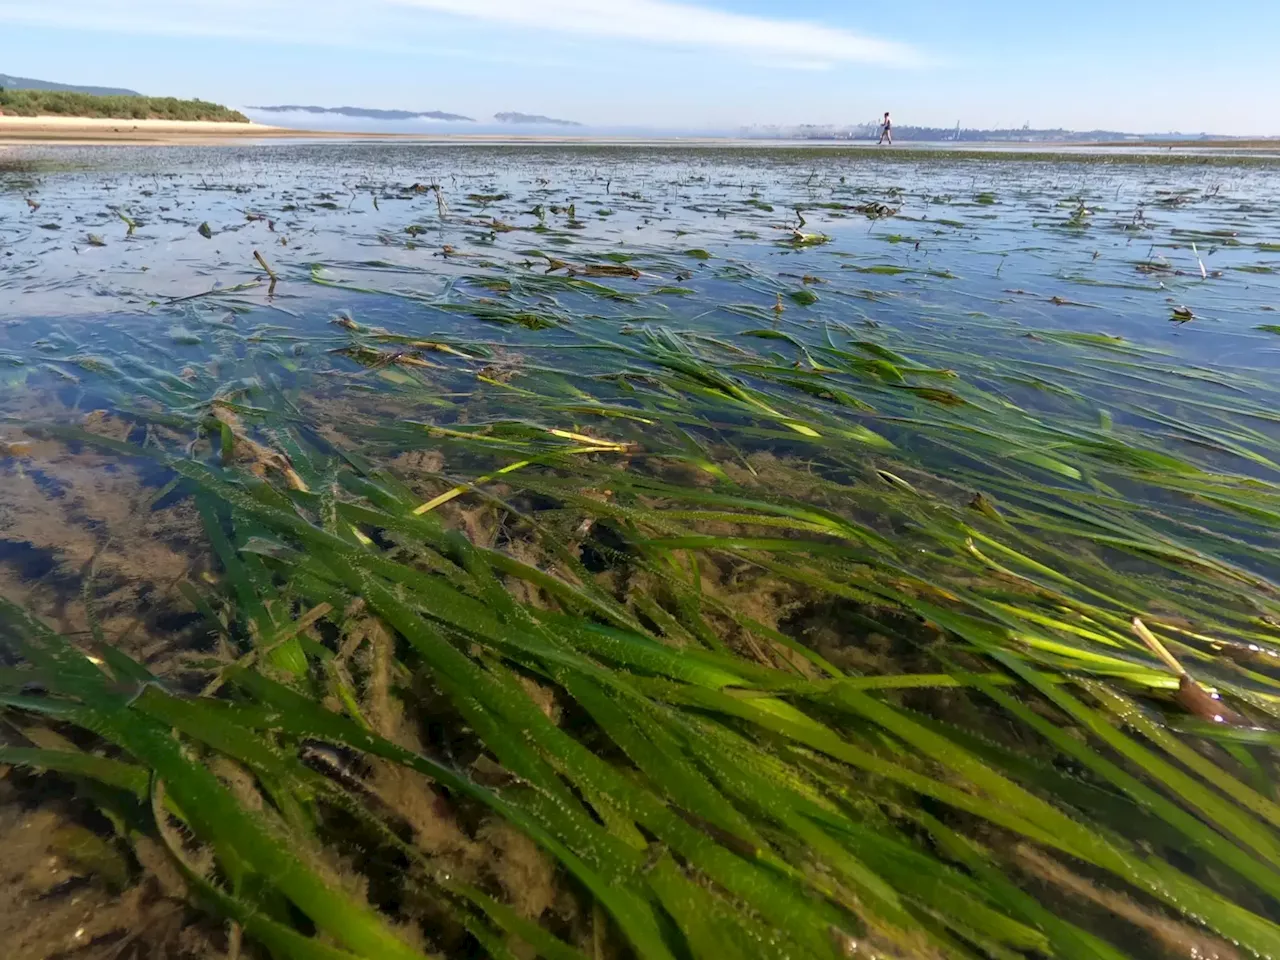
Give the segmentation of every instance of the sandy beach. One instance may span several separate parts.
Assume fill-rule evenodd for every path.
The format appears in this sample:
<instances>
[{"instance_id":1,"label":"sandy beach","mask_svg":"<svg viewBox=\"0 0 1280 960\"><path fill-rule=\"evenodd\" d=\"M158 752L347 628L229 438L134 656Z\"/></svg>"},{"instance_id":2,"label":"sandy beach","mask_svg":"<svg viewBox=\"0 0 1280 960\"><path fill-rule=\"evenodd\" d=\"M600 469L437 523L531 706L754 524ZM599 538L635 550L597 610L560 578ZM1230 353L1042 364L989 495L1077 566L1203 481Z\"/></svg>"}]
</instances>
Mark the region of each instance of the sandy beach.
<instances>
[{"instance_id":1,"label":"sandy beach","mask_svg":"<svg viewBox=\"0 0 1280 960\"><path fill-rule=\"evenodd\" d=\"M464 143L487 144L515 143L649 145L660 143L715 144L734 142L723 138L557 136L542 134L523 134L516 130L508 134L459 134L339 131L313 131L250 123L206 121L132 120L54 116L22 117L0 115L0 146L28 144L99 145L115 144L142 145L214 145L256 140L284 139L365 140L403 140L427 143Z\"/></svg>"},{"instance_id":2,"label":"sandy beach","mask_svg":"<svg viewBox=\"0 0 1280 960\"><path fill-rule=\"evenodd\" d=\"M82 118L59 116L23 117L0 115L0 143L52 142L74 144L126 143L143 144L161 144L214 143L251 139L313 137L315 133L250 123L204 121L138 120L103 118Z\"/></svg>"},{"instance_id":3,"label":"sandy beach","mask_svg":"<svg viewBox=\"0 0 1280 960\"><path fill-rule=\"evenodd\" d=\"M253 123L208 121L142 120L56 116L24 117L0 115L0 147L27 144L99 145L215 145L257 140L321 139L326 140L402 140L434 144L482 144L637 145L657 145L765 147L803 146L814 148L845 148L869 145L844 141L806 141L744 140L728 137L656 137L524 134L517 130L504 134L448 133L408 133L304 130ZM1071 142L1028 144L1007 143L965 144L961 149L998 151L1017 146L1062 150L1138 148L1154 151L1200 149L1228 150L1243 153L1280 150L1280 138L1261 139L1160 141ZM895 149L900 153L936 152L939 145L905 142Z\"/></svg>"}]
</instances>

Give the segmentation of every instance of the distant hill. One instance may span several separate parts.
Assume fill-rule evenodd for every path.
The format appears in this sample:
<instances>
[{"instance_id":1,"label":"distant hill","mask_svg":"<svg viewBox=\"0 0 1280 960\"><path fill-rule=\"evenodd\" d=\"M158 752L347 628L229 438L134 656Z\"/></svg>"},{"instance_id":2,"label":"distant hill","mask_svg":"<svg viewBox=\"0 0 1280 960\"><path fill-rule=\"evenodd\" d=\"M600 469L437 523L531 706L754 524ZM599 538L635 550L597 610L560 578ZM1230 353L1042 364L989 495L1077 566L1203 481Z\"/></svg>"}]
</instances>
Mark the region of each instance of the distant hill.
<instances>
[{"instance_id":1,"label":"distant hill","mask_svg":"<svg viewBox=\"0 0 1280 960\"><path fill-rule=\"evenodd\" d=\"M413 111L350 107L346 106L333 108L327 107L295 105L276 105L274 106L250 106L245 109L274 113L282 113L297 112L320 115L334 115L352 118L370 119L384 121L402 121L418 119L425 119L454 122L475 122L471 117L438 111L413 112Z\"/></svg>"},{"instance_id":2,"label":"distant hill","mask_svg":"<svg viewBox=\"0 0 1280 960\"><path fill-rule=\"evenodd\" d=\"M417 120L428 120L467 123L477 123L472 117L440 111L415 111L344 106L340 107L328 107L309 105L266 105L262 106L249 106L244 109L270 114L298 113L319 116L329 116L390 122L401 122ZM509 125L532 125L570 127L582 127L581 123L539 115L534 115L517 112L505 112L494 115L494 122Z\"/></svg>"},{"instance_id":3,"label":"distant hill","mask_svg":"<svg viewBox=\"0 0 1280 960\"><path fill-rule=\"evenodd\" d=\"M500 123L511 124L542 125L573 127L582 127L583 124L573 121L558 119L540 115L532 115L516 112L503 112L495 115L494 119Z\"/></svg>"},{"instance_id":4,"label":"distant hill","mask_svg":"<svg viewBox=\"0 0 1280 960\"><path fill-rule=\"evenodd\" d=\"M1138 139L1137 135L1125 132L1104 130L1074 131L1060 128L1048 129L1034 129L1029 127L1002 129L939 128L920 126L895 126L893 130L894 140L906 141L959 142L1088 142L1121 141L1127 139ZM879 136L879 123L869 123L854 128L851 132L854 138L873 139Z\"/></svg>"},{"instance_id":5,"label":"distant hill","mask_svg":"<svg viewBox=\"0 0 1280 960\"><path fill-rule=\"evenodd\" d=\"M0 88L12 90L33 90L87 94L99 96L142 96L138 92L127 89L91 86L71 85L29 78L0 74Z\"/></svg>"},{"instance_id":6,"label":"distant hill","mask_svg":"<svg viewBox=\"0 0 1280 960\"><path fill-rule=\"evenodd\" d=\"M44 90L1 88L0 93L0 115L32 118L50 116L131 120L149 120L154 119L180 121L249 122L243 114L221 105L199 100L184 100L168 97L155 98L136 95L98 95L62 90Z\"/></svg>"},{"instance_id":7,"label":"distant hill","mask_svg":"<svg viewBox=\"0 0 1280 960\"><path fill-rule=\"evenodd\" d=\"M1090 143L1154 140L1207 139L1210 135L1158 134L1141 134L1104 130L1078 131L1063 129L1034 129L1029 126L1005 129L943 128L895 124L892 130L894 141L984 143L1017 143L1040 142ZM834 140L877 140L881 129L878 121L844 126L807 124L758 126L743 129L738 134L748 138L769 139Z\"/></svg>"}]
</instances>

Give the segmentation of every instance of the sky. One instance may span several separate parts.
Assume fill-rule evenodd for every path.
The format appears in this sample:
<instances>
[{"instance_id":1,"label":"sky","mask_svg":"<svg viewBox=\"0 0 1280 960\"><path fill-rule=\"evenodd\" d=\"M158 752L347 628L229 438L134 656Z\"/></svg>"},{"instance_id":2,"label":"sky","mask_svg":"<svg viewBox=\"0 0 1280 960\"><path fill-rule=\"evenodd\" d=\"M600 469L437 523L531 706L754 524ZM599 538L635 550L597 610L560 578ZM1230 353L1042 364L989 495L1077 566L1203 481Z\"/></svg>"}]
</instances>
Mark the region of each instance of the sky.
<instances>
[{"instance_id":1,"label":"sky","mask_svg":"<svg viewBox=\"0 0 1280 960\"><path fill-rule=\"evenodd\" d=\"M897 125L1054 128L1259 135L1280 135L1280 0L794 0L0 0L0 73L71 83L129 87L153 95L195 96L235 106L287 103L448 111L483 119L503 110L542 114L603 126L685 130L731 130L750 125L864 123L890 109Z\"/></svg>"}]
</instances>

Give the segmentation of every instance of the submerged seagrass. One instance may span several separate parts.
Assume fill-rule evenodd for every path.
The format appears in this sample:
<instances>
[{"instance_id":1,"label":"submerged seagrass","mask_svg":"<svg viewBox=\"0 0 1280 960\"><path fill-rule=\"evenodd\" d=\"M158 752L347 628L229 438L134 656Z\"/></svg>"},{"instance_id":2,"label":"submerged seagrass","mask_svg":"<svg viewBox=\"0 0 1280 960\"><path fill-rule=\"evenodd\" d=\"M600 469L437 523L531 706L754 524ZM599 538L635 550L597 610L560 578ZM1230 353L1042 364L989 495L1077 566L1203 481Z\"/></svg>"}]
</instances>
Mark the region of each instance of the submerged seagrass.
<instances>
[{"instance_id":1,"label":"submerged seagrass","mask_svg":"<svg viewBox=\"0 0 1280 960\"><path fill-rule=\"evenodd\" d=\"M282 149L72 155L85 172L16 172L0 198L13 265L0 291L18 321L0 330L0 570L0 698L7 722L0 749L22 797L73 784L66 815L88 823L131 884L164 859L181 880L164 894L199 905L208 950L290 957L1021 957L1280 956L1280 807L1274 791L1279 717L1280 342L1258 322L1276 299L1277 169L1204 166L758 152L287 147Z\"/></svg>"}]
</instances>

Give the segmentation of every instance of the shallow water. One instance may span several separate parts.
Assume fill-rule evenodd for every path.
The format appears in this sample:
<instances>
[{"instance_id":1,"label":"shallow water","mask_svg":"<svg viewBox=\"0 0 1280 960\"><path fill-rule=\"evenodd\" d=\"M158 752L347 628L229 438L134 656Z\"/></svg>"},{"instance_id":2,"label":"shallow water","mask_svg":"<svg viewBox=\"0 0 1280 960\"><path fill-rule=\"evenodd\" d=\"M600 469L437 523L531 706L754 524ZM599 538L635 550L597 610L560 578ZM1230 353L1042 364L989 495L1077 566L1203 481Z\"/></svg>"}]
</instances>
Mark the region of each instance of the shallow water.
<instances>
[{"instance_id":1,"label":"shallow water","mask_svg":"<svg viewBox=\"0 0 1280 960\"><path fill-rule=\"evenodd\" d=\"M1280 353L1280 312L1280 166L1259 160L1201 161L1182 158L945 156L785 149L424 146L344 143L216 148L31 149L9 153L0 180L0 346L7 410L31 401L27 389L80 390L102 406L94 358L123 357L175 375L195 363L216 362L222 378L261 373L263 362L285 374L330 366L324 352L346 342L329 322L339 311L399 334L505 346L559 368L599 373L609 368L583 339L619 342L645 322L730 339L765 326L808 346L830 344L833 329L875 331L866 338L990 389L1020 406L1061 417L1064 388L1149 435L1154 427L1135 407L1215 428L1213 401L1267 410ZM1249 429L1274 440L1276 425L1263 417ZM637 271L635 276L592 276L592 269ZM1182 403L1200 389L1206 408ZM794 356L781 339L773 357Z\"/></svg>"},{"instance_id":2,"label":"shallow water","mask_svg":"<svg viewBox=\"0 0 1280 960\"><path fill-rule=\"evenodd\" d=\"M283 281L276 304L304 312L327 308L329 293L300 285L318 268L338 282L439 292L448 278L472 272L479 256L485 270L520 268L532 246L579 257L614 252L659 257L703 247L717 259L697 264L687 284L702 294L725 276L723 260L755 269L766 283L811 271L847 296L869 291L893 298L876 313L905 318L980 311L1011 322L1113 332L1196 358L1251 356L1269 340L1250 333L1280 294L1279 167L1262 162L1227 165L1064 158L1058 162L1032 160L870 157L849 151L508 147L333 144L216 148L20 150L7 159L36 163L35 173L9 172L0 179L0 234L6 266L0 302L11 316L156 313L151 304L261 277L251 251L267 254ZM778 246L796 225L795 209L803 209L808 231L830 234L832 243L797 251ZM538 239L532 208L577 205L580 223L565 231L566 214L545 214L546 238ZM822 205L856 205L886 202L898 215L878 220ZM1190 306L1198 320L1188 327L1167 325L1170 304ZM435 195L406 189L439 182L451 219L440 222ZM740 302L774 305L744 281L732 291ZM644 293L671 277L656 269L626 292ZM495 219L514 229L494 235L486 222ZM39 173L39 158L68 169ZM120 211L139 225L129 238ZM196 232L204 221L215 232L208 241ZM1054 305L1054 296L1086 306ZM460 256L441 258L446 244Z\"/></svg>"},{"instance_id":3,"label":"shallow water","mask_svg":"<svg viewBox=\"0 0 1280 960\"><path fill-rule=\"evenodd\" d=\"M1024 483L1126 496L1160 528L1264 577L1275 578L1275 530L1219 512L1220 502L1166 489L1156 475L1105 479L1063 454L1114 442L1173 455L1214 477L1275 481L1280 394L1280 286L1280 165L1258 160L1116 156L948 155L793 149L433 146L342 143L213 148L35 148L8 153L0 182L0 410L17 426L31 419L73 420L89 411L135 412L149 404L198 403L264 383L342 407L385 393L380 415L447 424L495 418L583 418L527 401L542 370L593 403L629 403L638 358L625 352L645 331L672 331L680 345L781 402L809 401L799 410L885 437L941 482L1010 495ZM813 469L842 484L850 473L786 418L726 412L675 441L814 461ZM390 355L397 339L436 341L494 359L490 366L434 351L412 373ZM598 422L617 439L670 452L632 416ZM384 354L351 355L353 337L334 317L391 335ZM813 356L838 347L863 355L841 374ZM834 375L853 396L823 394L818 385ZM22 555L32 541L13 531L5 549ZM60 496L58 480L40 481L43 496ZM379 457L399 453L391 438L376 445ZM902 383L892 363L916 367Z\"/></svg>"},{"instance_id":4,"label":"shallow water","mask_svg":"<svg viewBox=\"0 0 1280 960\"><path fill-rule=\"evenodd\" d=\"M525 556L518 516L553 531L624 605L632 592L615 559L626 547L606 528L644 527L654 551L724 550L748 560L694 571L693 579L860 674L922 671L884 636L919 640L921 617L890 615L868 635L865 570L884 561L898 604L918 595L1049 617L1048 663L1079 646L1105 676L1141 676L1147 692L1169 688L1121 628L1138 611L1214 635L1178 634L1198 670L1262 715L1280 716L1271 664L1243 666L1214 657L1223 642L1265 659L1275 641L1280 547L1280 166L1259 159L929 155L786 149L430 146L344 143L215 148L21 149L0 159L0 594L33 609L72 639L107 637L182 690L198 694L219 662L244 652L210 640L209 615L178 597L179 582L219 598L240 588L201 530L236 523L236 551L256 577L289 552L282 532L243 522L246 501L219 513L173 473L184 456L212 470L233 464L298 494L259 494L322 518L342 468L386 467L435 513L478 543ZM352 524L354 533L399 558L405 540ZM534 464L550 465L494 487L495 472ZM806 585L799 600L751 564ZM252 606L238 593L223 618Z\"/></svg>"}]
</instances>

